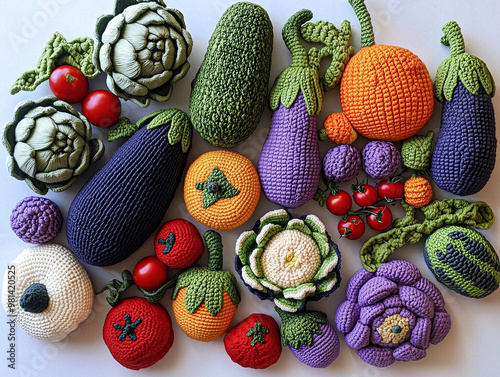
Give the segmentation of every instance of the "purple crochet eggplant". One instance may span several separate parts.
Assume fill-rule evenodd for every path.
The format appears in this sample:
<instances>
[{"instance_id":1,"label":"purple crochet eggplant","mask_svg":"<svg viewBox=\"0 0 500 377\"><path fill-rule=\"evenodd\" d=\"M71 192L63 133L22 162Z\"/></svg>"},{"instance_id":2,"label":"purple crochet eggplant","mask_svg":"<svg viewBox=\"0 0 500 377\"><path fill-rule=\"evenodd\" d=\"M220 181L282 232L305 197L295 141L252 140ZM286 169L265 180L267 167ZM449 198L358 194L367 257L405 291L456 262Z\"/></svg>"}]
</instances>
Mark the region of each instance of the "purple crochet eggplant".
<instances>
[{"instance_id":1,"label":"purple crochet eggplant","mask_svg":"<svg viewBox=\"0 0 500 377\"><path fill-rule=\"evenodd\" d=\"M18 202L12 211L10 218L11 228L18 237L25 242L35 244L39 244L48 242L55 238L61 231L63 220L62 215L57 205L49 199L35 196L29 196Z\"/></svg>"},{"instance_id":2,"label":"purple crochet eggplant","mask_svg":"<svg viewBox=\"0 0 500 377\"><path fill-rule=\"evenodd\" d=\"M386 179L391 176L395 175L401 163L401 157L400 153L396 148L393 143L384 141L371 141L365 145L365 146L362 150L363 170L373 179Z\"/></svg>"},{"instance_id":3,"label":"purple crochet eggplant","mask_svg":"<svg viewBox=\"0 0 500 377\"><path fill-rule=\"evenodd\" d=\"M434 93L437 100L443 104L440 131L433 154L431 168L431 176L438 187L453 194L462 196L476 194L487 184L495 165L497 143L494 111L492 101L495 90L495 83L485 63L476 57L465 53L465 45L460 28L456 22L452 21L443 26L444 36L440 42L450 47L451 53L450 57L444 60L439 67L434 84Z\"/></svg>"},{"instance_id":4,"label":"purple crochet eggplant","mask_svg":"<svg viewBox=\"0 0 500 377\"><path fill-rule=\"evenodd\" d=\"M356 272L348 283L346 290L346 300L339 305L336 311L335 318L337 329L344 334L347 345L356 350L363 361L377 367L385 367L397 361L415 361L425 357L427 348L432 344L437 344L443 340L450 330L451 324L450 316L446 311L442 295L434 284L422 277L417 267L406 261L396 260L382 264L375 273L362 269Z\"/></svg>"},{"instance_id":5,"label":"purple crochet eggplant","mask_svg":"<svg viewBox=\"0 0 500 377\"><path fill-rule=\"evenodd\" d=\"M361 156L358 150L351 145L343 144L330 149L323 159L323 167L325 178L329 181L336 183L340 183L348 181L356 177L361 166Z\"/></svg>"},{"instance_id":6,"label":"purple crochet eggplant","mask_svg":"<svg viewBox=\"0 0 500 377\"><path fill-rule=\"evenodd\" d=\"M308 202L315 194L319 186L321 171L321 162L318 143L317 117L322 108L323 91L330 89L338 84L344 68L353 50L350 44L350 24L345 20L340 30L330 23L321 21L315 24L309 23L302 25L313 17L311 11L304 9L294 14L283 27L283 38L292 55L292 63L277 78L270 95L270 106L273 111L270 130L260 155L258 169L264 193L271 202L289 208L296 208ZM318 74L321 59L332 55L332 62L321 81ZM326 45L321 49L312 49L308 52L301 43L299 35L307 42L320 43Z\"/></svg>"}]
</instances>

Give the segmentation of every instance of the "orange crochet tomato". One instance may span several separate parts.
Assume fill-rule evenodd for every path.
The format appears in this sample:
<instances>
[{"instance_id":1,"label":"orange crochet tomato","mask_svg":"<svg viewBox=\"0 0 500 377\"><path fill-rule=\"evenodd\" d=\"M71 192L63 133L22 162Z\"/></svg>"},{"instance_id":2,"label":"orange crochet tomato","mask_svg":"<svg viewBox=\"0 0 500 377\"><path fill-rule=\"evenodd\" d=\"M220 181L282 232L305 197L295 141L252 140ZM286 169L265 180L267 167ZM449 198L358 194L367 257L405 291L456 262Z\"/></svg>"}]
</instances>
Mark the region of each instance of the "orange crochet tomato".
<instances>
[{"instance_id":1,"label":"orange crochet tomato","mask_svg":"<svg viewBox=\"0 0 500 377\"><path fill-rule=\"evenodd\" d=\"M416 208L420 208L430 203L433 197L433 189L431 184L426 178L422 177L412 177L405 182L404 187L404 197L406 202L410 205Z\"/></svg>"}]
</instances>

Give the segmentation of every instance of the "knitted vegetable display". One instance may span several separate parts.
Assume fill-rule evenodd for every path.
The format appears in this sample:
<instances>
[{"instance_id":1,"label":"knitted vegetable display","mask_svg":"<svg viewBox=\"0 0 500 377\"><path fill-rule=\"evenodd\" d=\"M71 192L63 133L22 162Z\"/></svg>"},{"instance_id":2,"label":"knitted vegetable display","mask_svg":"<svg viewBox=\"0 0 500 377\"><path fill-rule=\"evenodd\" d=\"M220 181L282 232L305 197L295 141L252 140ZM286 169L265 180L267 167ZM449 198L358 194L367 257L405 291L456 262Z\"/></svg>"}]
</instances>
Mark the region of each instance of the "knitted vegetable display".
<instances>
[{"instance_id":1,"label":"knitted vegetable display","mask_svg":"<svg viewBox=\"0 0 500 377\"><path fill-rule=\"evenodd\" d=\"M26 100L19 103L16 107L14 114L14 120L5 124L2 131L2 142L8 152L7 163L7 169L12 176L19 180L24 180L28 187L38 194L44 195L50 190L57 192L63 191L72 185L78 177L86 171L91 163L96 162L104 152L104 145L100 139L91 139L92 133L91 126L87 119L69 104L54 97L44 97L36 101Z\"/></svg>"},{"instance_id":2,"label":"knitted vegetable display","mask_svg":"<svg viewBox=\"0 0 500 377\"><path fill-rule=\"evenodd\" d=\"M67 237L70 247L79 259L91 265L107 266L120 262L140 247L160 224L180 182L191 143L192 129L187 115L178 109L168 109L155 112L139 120L136 125L128 124L122 119L108 135L112 139L122 136L134 135L118 149L111 158L87 183L76 196L70 206L67 219Z\"/></svg>"},{"instance_id":3,"label":"knitted vegetable display","mask_svg":"<svg viewBox=\"0 0 500 377\"><path fill-rule=\"evenodd\" d=\"M361 156L358 150L354 147L350 145L338 145L328 151L323 159L323 169L324 175L327 181L335 183L339 183L348 181L356 177L361 166Z\"/></svg>"},{"instance_id":4,"label":"knitted vegetable display","mask_svg":"<svg viewBox=\"0 0 500 377\"><path fill-rule=\"evenodd\" d=\"M424 64L417 56L408 50L400 47L376 44L370 17L363 0L349 0L361 24L361 49L350 60L345 69L340 87L340 100L343 112L330 114L325 121L324 126L329 138L338 143L349 143L355 140L355 130L360 134L370 139L380 139L388 141L397 141L405 139L417 133L430 120L434 107L432 81ZM342 135L352 135L350 139Z\"/></svg>"},{"instance_id":5,"label":"knitted vegetable display","mask_svg":"<svg viewBox=\"0 0 500 377\"><path fill-rule=\"evenodd\" d=\"M36 339L55 342L63 339L78 327L80 323L88 318L92 311L94 296L92 283L86 271L75 258L71 251L62 246L54 244L44 244L23 250L9 265L4 274L2 290L2 301L5 311L26 334Z\"/></svg>"},{"instance_id":6,"label":"knitted vegetable display","mask_svg":"<svg viewBox=\"0 0 500 377\"><path fill-rule=\"evenodd\" d=\"M376 273L361 269L353 275L346 288L346 300L337 307L335 318L337 329L344 334L347 345L356 350L362 361L377 367L385 367L397 361L416 361L425 357L427 348L432 344L437 344L445 338L451 328L451 319L445 308L443 297L434 284L422 277L418 269L410 262L395 260L380 265Z\"/></svg>"},{"instance_id":7,"label":"knitted vegetable display","mask_svg":"<svg viewBox=\"0 0 500 377\"><path fill-rule=\"evenodd\" d=\"M222 270L223 254L221 236L217 232L209 230L204 235L209 255L208 265L205 267L193 266L179 275L172 294L172 307L176 322L189 337L196 340L208 342L220 337L229 327L233 318L240 300L240 291L234 276L230 271Z\"/></svg>"},{"instance_id":8,"label":"knitted vegetable display","mask_svg":"<svg viewBox=\"0 0 500 377\"><path fill-rule=\"evenodd\" d=\"M182 13L176 9L167 8L163 0L116 0L114 15L103 15L96 22L96 45L94 55L94 65L107 74L107 85L110 91L122 98L133 102L142 107L147 107L152 99L156 101L167 101L170 97L173 89L172 84L176 82L185 76L190 66L187 60L192 48L191 34L187 31Z\"/></svg>"},{"instance_id":9,"label":"knitted vegetable display","mask_svg":"<svg viewBox=\"0 0 500 377\"><path fill-rule=\"evenodd\" d=\"M440 41L445 45L450 46L450 57L444 60L439 67L434 84L434 91L436 99L443 104L440 131L433 154L431 169L432 177L437 186L456 195L471 195L480 191L487 183L495 166L497 145L494 110L492 100L495 90L495 84L492 76L485 63L476 57L465 53L465 45L460 28L456 22L452 21L443 26L444 37Z\"/></svg>"},{"instance_id":10,"label":"knitted vegetable display","mask_svg":"<svg viewBox=\"0 0 500 377\"><path fill-rule=\"evenodd\" d=\"M253 230L243 232L239 237L235 245L236 255L235 266L236 270L249 290L260 298L274 301L275 305L285 311L292 312L303 310L308 300L317 300L327 296L337 289L340 284L340 253L336 245L331 241L324 225L316 215L310 215L299 218L293 218L284 208L267 213L258 221Z\"/></svg>"},{"instance_id":11,"label":"knitted vegetable display","mask_svg":"<svg viewBox=\"0 0 500 377\"><path fill-rule=\"evenodd\" d=\"M25 242L35 244L49 242L59 234L62 228L63 218L58 206L50 200L42 197L31 196L25 198L18 202L12 211L10 218L11 228L17 236Z\"/></svg>"},{"instance_id":12,"label":"knitted vegetable display","mask_svg":"<svg viewBox=\"0 0 500 377\"><path fill-rule=\"evenodd\" d=\"M436 200L427 205L420 208L426 218L421 222L416 216L416 212L415 208L409 205L403 200L401 200L401 205L406 212L405 217L394 221L393 228L385 232L372 237L363 245L360 251L360 258L363 266L367 271L375 272L380 265L386 262L389 256L398 249L407 244L415 244L423 237L430 234L437 229L447 225L458 225L469 226L481 229L488 229L492 226L495 217L491 208L484 202L469 203L468 201L461 199L446 199L442 200Z\"/></svg>"},{"instance_id":13,"label":"knitted vegetable display","mask_svg":"<svg viewBox=\"0 0 500 377\"><path fill-rule=\"evenodd\" d=\"M106 317L103 328L103 339L111 354L115 360L128 369L137 370L149 367L162 359L172 346L174 341L174 334L170 316L164 307L160 304L154 304L147 301L143 298L133 297L124 300L110 310Z\"/></svg>"},{"instance_id":14,"label":"knitted vegetable display","mask_svg":"<svg viewBox=\"0 0 500 377\"><path fill-rule=\"evenodd\" d=\"M340 342L337 334L334 328L328 321L325 313L316 311L305 311L297 313L289 313L278 308L276 309L282 320L280 330L284 346L288 346L296 358L301 362L311 367L318 368L326 368L338 357L340 350Z\"/></svg>"},{"instance_id":15,"label":"knitted vegetable display","mask_svg":"<svg viewBox=\"0 0 500 377\"><path fill-rule=\"evenodd\" d=\"M315 24L309 23L303 26L304 23L312 18L312 12L304 9L294 14L283 27L283 39L292 56L291 64L278 76L270 93L270 106L273 111L270 130L259 157L258 169L264 193L271 202L286 207L295 208L304 204L312 198L318 189L321 172L321 163L318 142L317 117L322 108L323 91L334 87L338 84L344 67L353 51L350 45L350 24L345 20L339 30L329 22L319 21ZM332 56L332 62L320 81L318 72L321 60L327 56ZM306 50L299 39L300 34L306 42L323 43L325 47Z\"/></svg>"},{"instance_id":16,"label":"knitted vegetable display","mask_svg":"<svg viewBox=\"0 0 500 377\"><path fill-rule=\"evenodd\" d=\"M446 226L435 231L428 237L425 243L424 256L426 263L439 281L449 288L465 296L476 298L482 298L492 293L500 286L500 260L492 246L483 235L472 229L460 226Z\"/></svg>"},{"instance_id":17,"label":"knitted vegetable display","mask_svg":"<svg viewBox=\"0 0 500 377\"><path fill-rule=\"evenodd\" d=\"M248 138L254 131L263 113L267 98L273 43L273 28L267 12L259 5L247 2L237 2L229 7L221 17L210 39L204 59L192 84L189 110L192 123L202 138L212 145L220 147L234 147Z\"/></svg>"},{"instance_id":18,"label":"knitted vegetable display","mask_svg":"<svg viewBox=\"0 0 500 377\"><path fill-rule=\"evenodd\" d=\"M232 361L243 367L257 369L265 369L276 363L280 358L282 350L281 344L280 329L273 317L265 314L252 314L229 330L224 337L224 345L226 352L230 357Z\"/></svg>"},{"instance_id":19,"label":"knitted vegetable display","mask_svg":"<svg viewBox=\"0 0 500 377\"><path fill-rule=\"evenodd\" d=\"M200 155L189 167L185 177L184 186L184 199L188 212L194 219L211 228L218 230L230 230L238 227L247 221L252 216L260 199L261 189L258 173L251 161L244 156L236 152L224 150L213 150Z\"/></svg>"}]
</instances>

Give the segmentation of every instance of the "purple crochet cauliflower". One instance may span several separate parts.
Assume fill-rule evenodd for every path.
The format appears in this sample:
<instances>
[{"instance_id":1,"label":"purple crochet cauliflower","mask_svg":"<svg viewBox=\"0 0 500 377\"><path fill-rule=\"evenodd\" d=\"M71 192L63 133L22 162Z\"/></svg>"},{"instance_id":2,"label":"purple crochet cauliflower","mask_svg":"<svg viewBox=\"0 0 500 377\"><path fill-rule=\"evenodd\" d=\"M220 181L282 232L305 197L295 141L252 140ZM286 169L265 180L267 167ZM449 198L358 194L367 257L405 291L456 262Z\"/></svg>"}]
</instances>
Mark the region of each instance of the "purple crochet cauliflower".
<instances>
[{"instance_id":1,"label":"purple crochet cauliflower","mask_svg":"<svg viewBox=\"0 0 500 377\"><path fill-rule=\"evenodd\" d=\"M393 143L384 141L371 141L362 149L363 169L372 179L386 179L395 174L400 166L401 160L400 152L396 148Z\"/></svg>"},{"instance_id":2,"label":"purple crochet cauliflower","mask_svg":"<svg viewBox=\"0 0 500 377\"><path fill-rule=\"evenodd\" d=\"M338 330L345 334L345 341L351 348L355 349L363 361L377 367L386 367L397 361L413 361L425 358L428 345L440 343L449 332L451 324L450 316L445 310L443 297L435 285L428 280L422 277L417 267L407 261L397 260L382 264L375 274L363 269L356 272L348 283L346 290L346 301L342 302L336 310L335 321Z\"/></svg>"},{"instance_id":3,"label":"purple crochet cauliflower","mask_svg":"<svg viewBox=\"0 0 500 377\"><path fill-rule=\"evenodd\" d=\"M332 181L336 183L346 182L356 177L361 166L361 157L359 151L353 146L345 144L346 145L339 145L329 150L323 159L323 168L325 176L328 181Z\"/></svg>"}]
</instances>

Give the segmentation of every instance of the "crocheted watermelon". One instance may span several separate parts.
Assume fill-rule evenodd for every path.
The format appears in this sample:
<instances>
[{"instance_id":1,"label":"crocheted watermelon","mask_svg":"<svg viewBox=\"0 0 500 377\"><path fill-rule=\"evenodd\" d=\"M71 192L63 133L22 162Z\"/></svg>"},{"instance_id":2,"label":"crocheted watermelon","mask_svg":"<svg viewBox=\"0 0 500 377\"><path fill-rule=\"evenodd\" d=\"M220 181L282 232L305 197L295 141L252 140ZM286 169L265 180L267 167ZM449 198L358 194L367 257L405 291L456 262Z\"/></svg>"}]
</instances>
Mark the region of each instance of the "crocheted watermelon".
<instances>
[{"instance_id":1,"label":"crocheted watermelon","mask_svg":"<svg viewBox=\"0 0 500 377\"><path fill-rule=\"evenodd\" d=\"M427 238L424 250L424 257L427 264L438 280L449 288L465 296L476 298L481 298L493 293L500 285L500 263L499 258L492 246L480 233L472 229L459 226L447 226L437 230Z\"/></svg>"}]
</instances>

